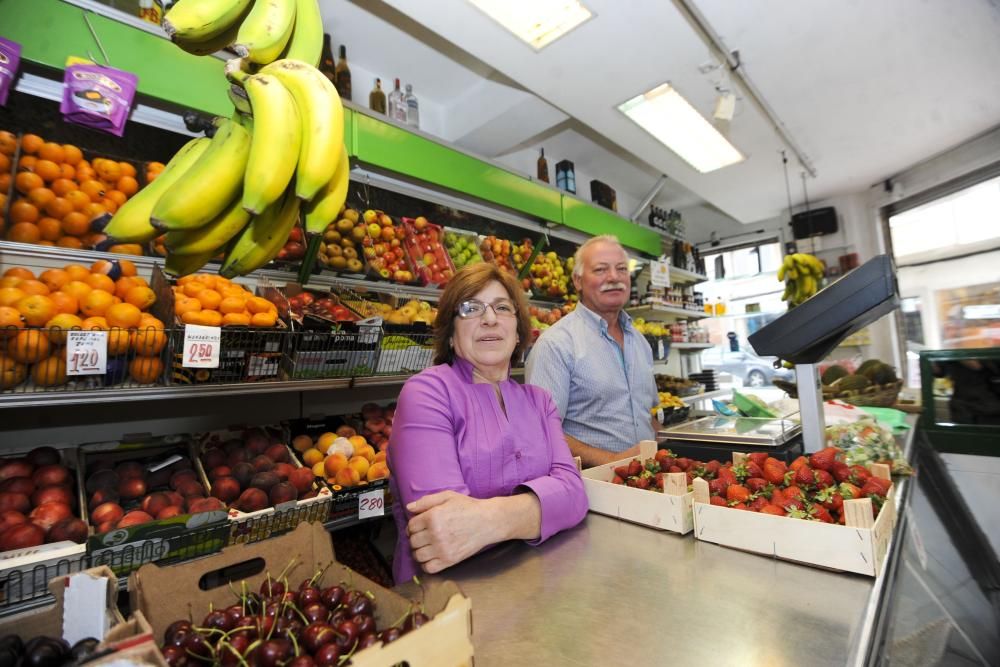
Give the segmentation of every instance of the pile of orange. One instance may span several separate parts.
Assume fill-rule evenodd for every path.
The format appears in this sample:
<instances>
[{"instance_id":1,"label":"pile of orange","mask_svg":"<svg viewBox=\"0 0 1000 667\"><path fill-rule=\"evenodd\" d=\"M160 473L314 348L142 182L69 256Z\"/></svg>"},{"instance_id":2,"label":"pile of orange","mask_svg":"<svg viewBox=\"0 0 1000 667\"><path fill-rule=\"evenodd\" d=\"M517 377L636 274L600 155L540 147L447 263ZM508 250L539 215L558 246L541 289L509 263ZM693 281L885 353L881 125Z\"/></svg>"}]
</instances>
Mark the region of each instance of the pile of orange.
<instances>
[{"instance_id":1,"label":"pile of orange","mask_svg":"<svg viewBox=\"0 0 1000 667\"><path fill-rule=\"evenodd\" d=\"M16 151L17 143L16 137L13 133L6 131L0 131L0 236L4 233L6 225L4 216L7 206L7 194L9 191L12 177L14 155Z\"/></svg>"},{"instance_id":2,"label":"pile of orange","mask_svg":"<svg viewBox=\"0 0 1000 667\"><path fill-rule=\"evenodd\" d=\"M174 312L183 323L210 326L234 326L273 327L277 325L278 313L275 305L263 297L255 296L240 285L220 276L211 274L194 274L179 278L176 285L172 287L174 294Z\"/></svg>"},{"instance_id":3,"label":"pile of orange","mask_svg":"<svg viewBox=\"0 0 1000 667\"><path fill-rule=\"evenodd\" d=\"M71 248L92 248L106 237L91 230L92 220L106 213L113 213L139 190L135 167L131 163L98 157L88 161L78 146L47 141L38 135L29 133L20 137L21 152L13 178L17 200L11 201L5 238L12 241ZM0 137L0 151L10 145L12 136L5 132ZM123 252L142 252L139 246L117 248Z\"/></svg>"},{"instance_id":4,"label":"pile of orange","mask_svg":"<svg viewBox=\"0 0 1000 667\"><path fill-rule=\"evenodd\" d=\"M150 183L164 171L165 166L162 162L155 161L147 163L145 173L146 182Z\"/></svg>"},{"instance_id":5,"label":"pile of orange","mask_svg":"<svg viewBox=\"0 0 1000 667\"><path fill-rule=\"evenodd\" d=\"M145 384L154 382L162 375L163 365L160 355L167 342L164 323L147 312L157 299L144 278L136 275L136 266L126 259L116 262L121 274L115 281L108 274L112 263L100 259L89 268L79 264L69 264L60 269L45 269L37 274L24 267L9 268L0 279L0 389L7 389L23 382L30 373L36 385L46 387L62 385L67 381L64 345L68 329L108 330L108 357L131 354L135 357L128 366L132 380Z\"/></svg>"}]
</instances>

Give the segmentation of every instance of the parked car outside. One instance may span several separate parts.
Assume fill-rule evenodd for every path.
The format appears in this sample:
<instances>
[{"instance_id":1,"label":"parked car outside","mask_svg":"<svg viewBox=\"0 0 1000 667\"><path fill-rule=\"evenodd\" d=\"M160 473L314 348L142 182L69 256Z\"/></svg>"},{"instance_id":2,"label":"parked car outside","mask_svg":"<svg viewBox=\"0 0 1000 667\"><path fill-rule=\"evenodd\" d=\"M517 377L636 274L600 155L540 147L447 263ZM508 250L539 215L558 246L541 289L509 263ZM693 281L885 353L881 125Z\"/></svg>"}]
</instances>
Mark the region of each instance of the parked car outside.
<instances>
[{"instance_id":1,"label":"parked car outside","mask_svg":"<svg viewBox=\"0 0 1000 667\"><path fill-rule=\"evenodd\" d=\"M735 352L718 347L702 351L701 360L703 368L710 368L720 372L728 373L742 381L744 386L759 387L772 384L775 378L788 381L794 381L794 373L791 369L783 368L774 368L775 357L760 357L749 350L742 350Z\"/></svg>"}]
</instances>

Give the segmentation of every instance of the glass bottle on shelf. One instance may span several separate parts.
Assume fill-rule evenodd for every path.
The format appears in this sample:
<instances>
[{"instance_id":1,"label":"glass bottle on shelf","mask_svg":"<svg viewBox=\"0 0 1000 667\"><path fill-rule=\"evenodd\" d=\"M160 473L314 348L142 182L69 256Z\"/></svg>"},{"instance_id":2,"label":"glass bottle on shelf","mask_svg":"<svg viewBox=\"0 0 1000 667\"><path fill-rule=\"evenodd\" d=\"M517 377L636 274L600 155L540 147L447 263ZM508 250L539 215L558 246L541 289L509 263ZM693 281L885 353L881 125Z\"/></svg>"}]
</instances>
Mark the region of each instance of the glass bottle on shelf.
<instances>
[{"instance_id":1,"label":"glass bottle on shelf","mask_svg":"<svg viewBox=\"0 0 1000 667\"><path fill-rule=\"evenodd\" d=\"M335 72L335 86L341 98L350 101L352 97L351 73L346 58L346 45L340 45L340 57L336 65Z\"/></svg>"},{"instance_id":2,"label":"glass bottle on shelf","mask_svg":"<svg viewBox=\"0 0 1000 667\"><path fill-rule=\"evenodd\" d=\"M549 173L547 161L544 154L544 148L540 148L540 156L537 161L537 180L549 183Z\"/></svg>"},{"instance_id":3,"label":"glass bottle on shelf","mask_svg":"<svg viewBox=\"0 0 1000 667\"><path fill-rule=\"evenodd\" d=\"M386 114L386 96L381 87L381 80L378 78L375 79L375 85L369 96L369 106L371 110L384 114Z\"/></svg>"},{"instance_id":4,"label":"glass bottle on shelf","mask_svg":"<svg viewBox=\"0 0 1000 667\"><path fill-rule=\"evenodd\" d=\"M419 129L419 110L418 101L413 92L412 84L407 84L405 88L406 92L404 99L406 118L406 124Z\"/></svg>"},{"instance_id":5,"label":"glass bottle on shelf","mask_svg":"<svg viewBox=\"0 0 1000 667\"><path fill-rule=\"evenodd\" d=\"M388 95L388 107L389 117L399 122L406 123L406 108L403 93L400 87L400 79L396 78L394 84L394 90Z\"/></svg>"},{"instance_id":6,"label":"glass bottle on shelf","mask_svg":"<svg viewBox=\"0 0 1000 667\"><path fill-rule=\"evenodd\" d=\"M332 83L336 83L336 65L332 51L330 34L324 34L324 37L320 63L318 68Z\"/></svg>"},{"instance_id":7,"label":"glass bottle on shelf","mask_svg":"<svg viewBox=\"0 0 1000 667\"><path fill-rule=\"evenodd\" d=\"M726 314L726 306L720 296L715 304L714 311L714 315L718 317Z\"/></svg>"}]
</instances>

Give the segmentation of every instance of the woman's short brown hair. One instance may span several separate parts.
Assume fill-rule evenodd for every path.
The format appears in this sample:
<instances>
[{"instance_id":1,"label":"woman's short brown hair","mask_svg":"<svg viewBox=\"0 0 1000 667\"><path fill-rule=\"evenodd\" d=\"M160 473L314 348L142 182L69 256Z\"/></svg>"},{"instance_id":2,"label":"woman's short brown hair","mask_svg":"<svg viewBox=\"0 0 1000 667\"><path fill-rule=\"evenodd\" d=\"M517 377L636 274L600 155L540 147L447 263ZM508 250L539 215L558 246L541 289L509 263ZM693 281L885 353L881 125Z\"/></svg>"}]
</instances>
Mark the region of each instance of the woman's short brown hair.
<instances>
[{"instance_id":1,"label":"woman's short brown hair","mask_svg":"<svg viewBox=\"0 0 1000 667\"><path fill-rule=\"evenodd\" d=\"M516 308L518 341L510 360L519 359L531 340L531 328L527 300L519 282L515 277L486 262L479 263L468 265L456 273L446 286L438 303L438 310L434 325L434 345L435 351L434 364L451 363L454 357L451 341L455 327L454 323L459 304L474 297L491 281L500 282Z\"/></svg>"}]
</instances>

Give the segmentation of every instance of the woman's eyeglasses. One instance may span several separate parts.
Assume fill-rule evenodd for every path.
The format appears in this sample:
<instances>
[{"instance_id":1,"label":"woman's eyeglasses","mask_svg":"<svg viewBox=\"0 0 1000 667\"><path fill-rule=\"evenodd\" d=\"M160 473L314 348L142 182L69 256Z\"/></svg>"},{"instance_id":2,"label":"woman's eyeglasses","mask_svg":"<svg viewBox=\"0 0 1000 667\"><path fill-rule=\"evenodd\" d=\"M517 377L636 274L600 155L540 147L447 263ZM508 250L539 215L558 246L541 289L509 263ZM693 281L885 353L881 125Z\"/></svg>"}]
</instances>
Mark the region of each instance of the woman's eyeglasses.
<instances>
[{"instance_id":1,"label":"woman's eyeglasses","mask_svg":"<svg viewBox=\"0 0 1000 667\"><path fill-rule=\"evenodd\" d=\"M481 317L485 314L487 307L491 307L496 317L501 318L512 318L516 316L516 310L514 305L510 300L504 299L499 299L492 303L488 304L476 299L470 299L460 303L457 310L458 316L463 319L471 319Z\"/></svg>"}]
</instances>

